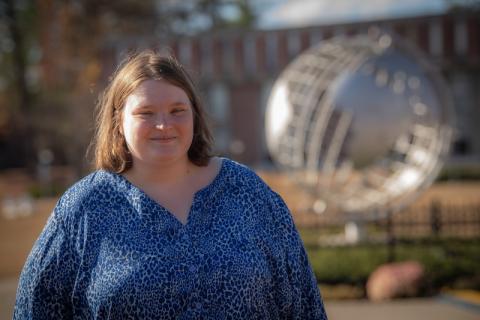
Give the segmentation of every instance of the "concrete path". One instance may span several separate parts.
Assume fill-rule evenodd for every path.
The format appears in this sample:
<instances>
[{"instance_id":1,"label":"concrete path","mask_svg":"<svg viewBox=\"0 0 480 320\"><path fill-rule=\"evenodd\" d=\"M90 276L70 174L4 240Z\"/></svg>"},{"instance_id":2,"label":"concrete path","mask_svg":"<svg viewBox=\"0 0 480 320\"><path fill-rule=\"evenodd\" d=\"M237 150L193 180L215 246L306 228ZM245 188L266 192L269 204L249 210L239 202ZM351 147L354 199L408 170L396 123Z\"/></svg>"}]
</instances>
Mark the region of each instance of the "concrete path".
<instances>
[{"instance_id":1,"label":"concrete path","mask_svg":"<svg viewBox=\"0 0 480 320\"><path fill-rule=\"evenodd\" d=\"M0 320L12 319L12 314L13 308L15 301L15 297L18 280L14 278L15 279L0 279Z\"/></svg>"},{"instance_id":2,"label":"concrete path","mask_svg":"<svg viewBox=\"0 0 480 320\"><path fill-rule=\"evenodd\" d=\"M434 298L397 300L392 302L380 303L371 303L366 300L354 301L326 301L325 305L330 320L431 320L480 320L480 305L470 299L465 300L463 297L457 297L453 295L447 295ZM4 320L11 319L17 284L17 279L0 279L0 320Z\"/></svg>"},{"instance_id":3,"label":"concrete path","mask_svg":"<svg viewBox=\"0 0 480 320\"><path fill-rule=\"evenodd\" d=\"M442 297L437 298L419 299L407 299L381 303L371 303L366 300L362 301L326 301L325 303L329 320L427 320L480 320L480 308L472 307L451 301Z\"/></svg>"}]
</instances>

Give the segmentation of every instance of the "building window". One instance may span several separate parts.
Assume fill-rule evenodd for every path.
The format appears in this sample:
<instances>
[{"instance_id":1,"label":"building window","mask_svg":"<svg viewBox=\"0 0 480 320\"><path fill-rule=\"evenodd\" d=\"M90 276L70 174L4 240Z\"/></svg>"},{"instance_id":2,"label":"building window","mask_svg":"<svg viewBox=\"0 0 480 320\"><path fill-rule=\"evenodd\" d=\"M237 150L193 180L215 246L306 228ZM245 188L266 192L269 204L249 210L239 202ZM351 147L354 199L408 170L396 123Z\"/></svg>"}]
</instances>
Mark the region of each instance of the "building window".
<instances>
[{"instance_id":1,"label":"building window","mask_svg":"<svg viewBox=\"0 0 480 320\"><path fill-rule=\"evenodd\" d=\"M182 64L189 67L191 66L192 53L191 50L191 43L189 40L185 39L180 41L179 48L179 59Z\"/></svg>"},{"instance_id":2,"label":"building window","mask_svg":"<svg viewBox=\"0 0 480 320\"><path fill-rule=\"evenodd\" d=\"M429 46L429 52L434 56L440 56L442 55L443 47L443 37L442 26L439 20L434 20L430 22L429 27L429 39L430 37Z\"/></svg>"},{"instance_id":3,"label":"building window","mask_svg":"<svg viewBox=\"0 0 480 320\"><path fill-rule=\"evenodd\" d=\"M275 71L277 67L278 63L278 38L277 33L271 32L266 34L266 57L267 69L270 71Z\"/></svg>"},{"instance_id":4,"label":"building window","mask_svg":"<svg viewBox=\"0 0 480 320\"><path fill-rule=\"evenodd\" d=\"M334 37L338 38L337 37L341 38L345 36L345 29L342 27L335 27L334 31L333 32L333 37Z\"/></svg>"},{"instance_id":5,"label":"building window","mask_svg":"<svg viewBox=\"0 0 480 320\"><path fill-rule=\"evenodd\" d=\"M212 40L211 36L201 40L201 64L202 74L206 76L212 76L213 72L213 63L212 59L213 55Z\"/></svg>"},{"instance_id":6,"label":"building window","mask_svg":"<svg viewBox=\"0 0 480 320\"><path fill-rule=\"evenodd\" d=\"M455 126L457 129L458 139L453 145L453 153L457 155L470 155L475 149L476 144L475 137L478 136L476 117L475 91L472 85L475 80L466 73L456 72L451 76L451 86L454 100L455 110Z\"/></svg>"},{"instance_id":7,"label":"building window","mask_svg":"<svg viewBox=\"0 0 480 320\"><path fill-rule=\"evenodd\" d=\"M289 32L287 37L287 41L288 53L290 59L294 58L300 51L301 47L301 43L300 34L297 32Z\"/></svg>"},{"instance_id":8,"label":"building window","mask_svg":"<svg viewBox=\"0 0 480 320\"><path fill-rule=\"evenodd\" d=\"M227 74L231 74L233 73L234 65L234 55L233 42L229 39L226 38L222 40L223 49L222 62L223 67L224 65L224 70Z\"/></svg>"},{"instance_id":9,"label":"building window","mask_svg":"<svg viewBox=\"0 0 480 320\"><path fill-rule=\"evenodd\" d=\"M323 39L323 35L322 31L318 29L313 29L315 30L311 30L310 35L310 45L311 47L317 45Z\"/></svg>"},{"instance_id":10,"label":"building window","mask_svg":"<svg viewBox=\"0 0 480 320\"><path fill-rule=\"evenodd\" d=\"M470 142L466 138L462 137L458 139L453 143L452 151L453 155L466 155L470 154L471 150Z\"/></svg>"},{"instance_id":11,"label":"building window","mask_svg":"<svg viewBox=\"0 0 480 320\"><path fill-rule=\"evenodd\" d=\"M212 131L215 141L215 151L224 154L228 152L230 137L229 122L230 114L229 110L230 102L228 87L222 83L214 83L210 88L208 92L208 101L209 99L208 109L212 125Z\"/></svg>"},{"instance_id":12,"label":"building window","mask_svg":"<svg viewBox=\"0 0 480 320\"><path fill-rule=\"evenodd\" d=\"M255 74L256 69L257 69L256 63L255 36L250 34L245 37L244 46L243 45L244 53L244 63L246 71L246 73L250 75Z\"/></svg>"},{"instance_id":13,"label":"building window","mask_svg":"<svg viewBox=\"0 0 480 320\"><path fill-rule=\"evenodd\" d=\"M468 50L468 32L465 20L461 19L463 20L458 20L455 22L454 33L454 43L455 53L458 55L463 56L467 54Z\"/></svg>"}]
</instances>

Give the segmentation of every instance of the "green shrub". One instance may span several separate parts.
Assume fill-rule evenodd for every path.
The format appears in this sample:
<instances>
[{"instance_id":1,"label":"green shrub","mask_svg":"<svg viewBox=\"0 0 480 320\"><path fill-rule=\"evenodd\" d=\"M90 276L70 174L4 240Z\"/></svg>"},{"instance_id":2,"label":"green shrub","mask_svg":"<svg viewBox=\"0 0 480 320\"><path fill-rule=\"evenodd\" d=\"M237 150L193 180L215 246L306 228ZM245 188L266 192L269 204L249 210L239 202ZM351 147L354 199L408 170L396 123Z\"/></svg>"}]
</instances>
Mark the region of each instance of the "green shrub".
<instances>
[{"instance_id":1,"label":"green shrub","mask_svg":"<svg viewBox=\"0 0 480 320\"><path fill-rule=\"evenodd\" d=\"M480 239L470 240L428 239L423 241L400 243L395 246L395 261L415 260L421 263L425 268L428 282L434 291L444 286L480 289ZM332 247L325 247L306 245L307 252L315 274L319 283L336 284L350 284L365 285L370 274L381 264L387 263L388 249L385 245L364 245L354 246Z\"/></svg>"},{"instance_id":2,"label":"green shrub","mask_svg":"<svg viewBox=\"0 0 480 320\"><path fill-rule=\"evenodd\" d=\"M361 284L365 283L369 275L373 270L386 261L387 255L385 249L381 248L353 247L341 247L335 248L332 247L328 248L322 248L314 249L310 248L307 250L313 269L318 281L324 283L328 283Z\"/></svg>"}]
</instances>

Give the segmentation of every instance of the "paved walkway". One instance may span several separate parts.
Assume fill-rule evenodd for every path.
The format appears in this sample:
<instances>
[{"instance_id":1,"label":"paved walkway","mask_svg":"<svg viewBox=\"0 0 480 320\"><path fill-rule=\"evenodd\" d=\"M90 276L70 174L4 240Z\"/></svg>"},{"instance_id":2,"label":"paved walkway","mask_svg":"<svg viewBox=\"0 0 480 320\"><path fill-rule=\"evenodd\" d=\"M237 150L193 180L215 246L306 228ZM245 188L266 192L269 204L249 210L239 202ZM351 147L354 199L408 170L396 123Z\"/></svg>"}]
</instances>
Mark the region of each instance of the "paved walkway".
<instances>
[{"instance_id":1,"label":"paved walkway","mask_svg":"<svg viewBox=\"0 0 480 320\"><path fill-rule=\"evenodd\" d=\"M454 302L442 297L435 298L406 299L389 302L379 303L373 303L366 301L325 301L328 315L330 320L431 320L480 320L480 305L473 307Z\"/></svg>"},{"instance_id":2,"label":"paved walkway","mask_svg":"<svg viewBox=\"0 0 480 320\"><path fill-rule=\"evenodd\" d=\"M0 320L6 320L12 318L12 312L15 301L15 296L17 284L17 279L0 279Z\"/></svg>"},{"instance_id":3,"label":"paved walkway","mask_svg":"<svg viewBox=\"0 0 480 320\"><path fill-rule=\"evenodd\" d=\"M380 303L371 303L365 300L357 301L326 301L325 303L328 315L330 320L431 320L480 320L480 304L479 300L480 295L478 292L468 293L463 292L458 294L452 293L434 298L411 299L397 300L392 302ZM0 320L4 320L11 319L14 302L17 283L17 279L0 279Z\"/></svg>"}]
</instances>

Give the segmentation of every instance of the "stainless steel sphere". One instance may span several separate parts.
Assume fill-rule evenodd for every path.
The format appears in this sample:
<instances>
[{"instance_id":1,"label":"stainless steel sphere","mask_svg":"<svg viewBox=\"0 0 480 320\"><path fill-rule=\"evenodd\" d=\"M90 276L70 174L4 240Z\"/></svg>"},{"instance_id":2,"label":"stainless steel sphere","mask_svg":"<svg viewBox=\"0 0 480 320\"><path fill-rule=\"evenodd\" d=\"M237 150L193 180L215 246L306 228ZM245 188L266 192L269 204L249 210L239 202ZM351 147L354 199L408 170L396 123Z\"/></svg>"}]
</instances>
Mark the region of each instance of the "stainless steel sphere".
<instances>
[{"instance_id":1,"label":"stainless steel sphere","mask_svg":"<svg viewBox=\"0 0 480 320\"><path fill-rule=\"evenodd\" d=\"M450 145L452 112L451 98L440 76L428 62L414 49L390 35L377 32L374 34L328 40L298 56L282 73L273 86L266 112L266 139L268 148L275 162L292 173L294 179L308 190L346 213L365 218L380 212L391 212L405 206L424 188L431 184L439 170Z\"/></svg>"}]
</instances>

